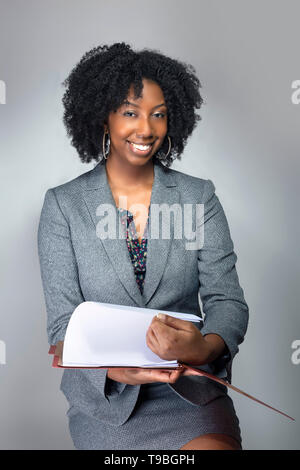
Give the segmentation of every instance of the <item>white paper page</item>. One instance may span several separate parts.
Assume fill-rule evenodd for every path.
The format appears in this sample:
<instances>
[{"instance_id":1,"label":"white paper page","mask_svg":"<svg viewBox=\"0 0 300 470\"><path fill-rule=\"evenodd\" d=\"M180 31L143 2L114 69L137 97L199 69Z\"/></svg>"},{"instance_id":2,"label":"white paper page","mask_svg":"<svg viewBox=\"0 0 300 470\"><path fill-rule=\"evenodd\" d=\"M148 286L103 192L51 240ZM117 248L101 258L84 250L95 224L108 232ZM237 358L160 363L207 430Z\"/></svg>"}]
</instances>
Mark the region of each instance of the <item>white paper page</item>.
<instances>
[{"instance_id":1,"label":"white paper page","mask_svg":"<svg viewBox=\"0 0 300 470\"><path fill-rule=\"evenodd\" d=\"M190 313L176 312L166 311L159 309L152 309L136 307L131 307L120 305L115 304L101 303L97 302L97 304L102 306L103 308L107 308L110 310L114 309L121 310L125 310L128 314L131 312L135 312L144 313L151 316L151 318L159 313L164 313L171 316L187 321L198 322L202 321L202 318L196 315ZM84 302L84 304L90 303L92 302Z\"/></svg>"},{"instance_id":2,"label":"white paper page","mask_svg":"<svg viewBox=\"0 0 300 470\"><path fill-rule=\"evenodd\" d=\"M164 313L163 310L146 309L93 302L84 302L75 309L69 322L64 342L63 355L63 366L107 366L111 365L118 366L150 366L177 365L177 361L165 361L151 351L146 342L146 333L154 315L160 312ZM183 314L176 312L164 312L170 315L195 322L200 321L198 316L190 314Z\"/></svg>"}]
</instances>

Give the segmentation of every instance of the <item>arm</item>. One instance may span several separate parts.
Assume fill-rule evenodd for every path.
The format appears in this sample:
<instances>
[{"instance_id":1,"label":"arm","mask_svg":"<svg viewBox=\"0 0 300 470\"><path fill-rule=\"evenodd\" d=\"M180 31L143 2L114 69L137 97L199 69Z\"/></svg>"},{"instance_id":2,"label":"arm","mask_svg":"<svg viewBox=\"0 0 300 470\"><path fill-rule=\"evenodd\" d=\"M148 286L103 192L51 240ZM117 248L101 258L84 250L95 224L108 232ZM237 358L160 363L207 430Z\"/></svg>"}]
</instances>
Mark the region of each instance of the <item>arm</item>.
<instances>
[{"instance_id":1,"label":"arm","mask_svg":"<svg viewBox=\"0 0 300 470\"><path fill-rule=\"evenodd\" d=\"M47 329L48 341L50 345L57 344L57 353L61 352L68 324L73 312L78 305L85 301L80 286L77 264L72 244L71 236L68 222L61 209L54 190L50 188L46 193L39 224L38 233L38 252L47 313ZM146 383L156 381L163 381L167 382L177 380L179 373L175 371L170 376L167 372L156 370L144 370L128 371L124 369L118 370L114 369L80 369L81 373L94 385L101 394L107 398L114 395L122 393L127 383L131 384ZM123 377L124 381L120 382Z\"/></svg>"},{"instance_id":2,"label":"arm","mask_svg":"<svg viewBox=\"0 0 300 470\"><path fill-rule=\"evenodd\" d=\"M70 231L68 222L61 209L55 193L55 189L49 189L46 193L41 213L38 231L38 250L41 274L47 313L47 329L48 341L50 345L59 344L64 340L67 326L73 312L78 305L85 301L80 286L76 259L72 244ZM91 370L81 368L81 372L100 393L105 397L105 390L107 369Z\"/></svg>"},{"instance_id":3,"label":"arm","mask_svg":"<svg viewBox=\"0 0 300 470\"><path fill-rule=\"evenodd\" d=\"M219 335L215 334L206 334L208 335L204 335L204 337L205 341L209 344L211 352L207 360L208 363L215 361L216 359L225 354L228 350L227 346L224 341Z\"/></svg>"},{"instance_id":4,"label":"arm","mask_svg":"<svg viewBox=\"0 0 300 470\"><path fill-rule=\"evenodd\" d=\"M212 362L216 369L216 373L226 367L229 380L231 377L231 363L238 350L238 346L243 340L247 329L249 316L248 306L245 301L243 291L240 285L235 265L237 260L226 216L219 200L215 193L215 187L211 181L207 180L204 190L203 200L204 206L204 243L198 254L198 267L200 286L199 290L205 316L204 324L201 333L212 347ZM225 351L222 347L224 342Z\"/></svg>"},{"instance_id":5,"label":"arm","mask_svg":"<svg viewBox=\"0 0 300 470\"><path fill-rule=\"evenodd\" d=\"M41 274L47 313L47 332L49 344L56 344L64 339L68 323L75 308L84 301L79 282L76 262L71 240L69 226L59 206L55 193L53 189L49 189L46 193L40 219L38 230L38 250Z\"/></svg>"}]
</instances>

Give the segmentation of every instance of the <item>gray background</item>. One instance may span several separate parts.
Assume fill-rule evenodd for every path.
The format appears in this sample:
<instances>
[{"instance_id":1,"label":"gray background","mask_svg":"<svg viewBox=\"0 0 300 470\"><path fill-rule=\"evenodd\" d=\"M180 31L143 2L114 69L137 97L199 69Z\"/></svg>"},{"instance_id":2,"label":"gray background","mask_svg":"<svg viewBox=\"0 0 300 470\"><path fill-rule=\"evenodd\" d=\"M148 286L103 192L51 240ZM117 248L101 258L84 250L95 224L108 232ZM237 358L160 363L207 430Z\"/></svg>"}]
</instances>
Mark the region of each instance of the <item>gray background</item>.
<instances>
[{"instance_id":1,"label":"gray background","mask_svg":"<svg viewBox=\"0 0 300 470\"><path fill-rule=\"evenodd\" d=\"M7 83L7 103L0 106L1 202L2 225L1 236L1 300L0 339L6 342L6 365L0 365L0 449L73 449L65 415L68 405L59 388L61 372L51 368L51 359L47 354L46 315L38 262L36 233L45 190L70 180L95 166L82 164L70 144L62 123L62 81L86 51L99 44L127 41L135 48L155 48L173 57L194 64L202 85L202 95L206 102L201 111L202 119L189 141L181 162L175 162L174 168L195 176L212 179L227 216L238 259L237 270L250 310L250 320L247 334L233 365L233 384L296 418L294 422L230 390L240 421L244 449L300 449L299 384L300 366L292 363L292 342L300 337L298 297L299 289L299 261L298 254L299 232L299 139L300 105L291 104L292 82L300 78L299 50L300 38L299 28L300 6L299 1L194 1L154 0L150 1L34 0L1 0L0 5L0 78Z\"/></svg>"}]
</instances>

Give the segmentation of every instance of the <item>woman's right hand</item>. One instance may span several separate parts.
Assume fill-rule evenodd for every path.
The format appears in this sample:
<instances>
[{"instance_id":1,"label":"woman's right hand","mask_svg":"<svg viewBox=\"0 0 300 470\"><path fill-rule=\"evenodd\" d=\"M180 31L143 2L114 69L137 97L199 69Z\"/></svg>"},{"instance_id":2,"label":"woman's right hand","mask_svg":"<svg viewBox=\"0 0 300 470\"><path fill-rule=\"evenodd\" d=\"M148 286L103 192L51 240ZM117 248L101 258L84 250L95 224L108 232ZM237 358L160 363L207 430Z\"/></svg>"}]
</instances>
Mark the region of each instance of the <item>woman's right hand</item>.
<instances>
[{"instance_id":1,"label":"woman's right hand","mask_svg":"<svg viewBox=\"0 0 300 470\"><path fill-rule=\"evenodd\" d=\"M156 382L175 383L183 373L184 371L180 369L180 370L148 368L118 368L114 367L112 368L108 368L107 377L115 381L123 383L132 385L136 385Z\"/></svg>"}]
</instances>

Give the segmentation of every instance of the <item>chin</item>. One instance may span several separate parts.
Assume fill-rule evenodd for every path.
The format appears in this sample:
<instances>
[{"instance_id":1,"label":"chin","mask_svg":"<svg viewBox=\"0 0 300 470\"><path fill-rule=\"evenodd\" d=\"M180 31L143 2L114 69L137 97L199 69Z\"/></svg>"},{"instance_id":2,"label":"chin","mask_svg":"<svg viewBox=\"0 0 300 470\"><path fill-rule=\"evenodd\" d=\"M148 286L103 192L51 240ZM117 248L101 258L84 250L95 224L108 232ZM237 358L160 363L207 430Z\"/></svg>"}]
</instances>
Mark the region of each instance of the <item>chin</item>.
<instances>
[{"instance_id":1,"label":"chin","mask_svg":"<svg viewBox=\"0 0 300 470\"><path fill-rule=\"evenodd\" d=\"M153 161L153 156L147 157L134 157L134 156L128 160L130 164L137 166L143 166L148 164Z\"/></svg>"}]
</instances>

